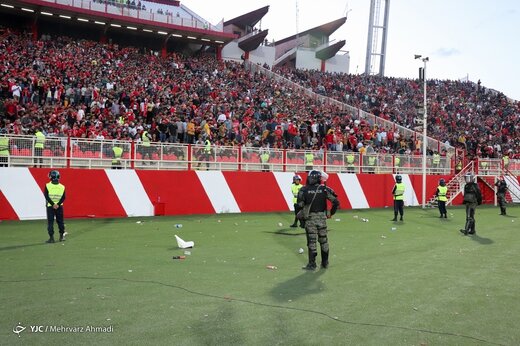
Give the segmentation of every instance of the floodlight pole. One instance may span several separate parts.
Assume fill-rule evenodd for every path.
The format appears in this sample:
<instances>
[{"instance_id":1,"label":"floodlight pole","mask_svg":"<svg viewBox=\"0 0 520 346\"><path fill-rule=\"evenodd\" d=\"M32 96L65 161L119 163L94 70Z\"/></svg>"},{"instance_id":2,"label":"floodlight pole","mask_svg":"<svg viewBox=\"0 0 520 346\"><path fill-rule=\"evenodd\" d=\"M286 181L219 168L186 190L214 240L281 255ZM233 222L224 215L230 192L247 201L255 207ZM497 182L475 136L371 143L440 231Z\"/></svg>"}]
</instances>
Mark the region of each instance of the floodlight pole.
<instances>
[{"instance_id":1,"label":"floodlight pole","mask_svg":"<svg viewBox=\"0 0 520 346\"><path fill-rule=\"evenodd\" d=\"M424 65L422 76L423 82L423 118L423 135L422 158L422 209L426 208L426 179L427 147L427 92L426 71L427 63L429 60L428 56L423 58L421 55L415 55L415 59L420 59L423 61Z\"/></svg>"}]
</instances>

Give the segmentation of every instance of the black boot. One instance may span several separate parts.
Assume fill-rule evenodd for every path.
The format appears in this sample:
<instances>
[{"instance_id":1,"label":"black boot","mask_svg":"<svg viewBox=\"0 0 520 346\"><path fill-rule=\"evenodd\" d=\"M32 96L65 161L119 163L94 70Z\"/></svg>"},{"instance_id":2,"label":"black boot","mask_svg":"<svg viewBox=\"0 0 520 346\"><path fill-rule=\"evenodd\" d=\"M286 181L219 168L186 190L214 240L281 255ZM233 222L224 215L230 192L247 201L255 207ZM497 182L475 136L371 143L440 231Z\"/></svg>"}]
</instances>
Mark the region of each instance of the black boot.
<instances>
[{"instance_id":1,"label":"black boot","mask_svg":"<svg viewBox=\"0 0 520 346\"><path fill-rule=\"evenodd\" d=\"M65 241L65 238L63 233L60 233L59 241L61 242Z\"/></svg>"},{"instance_id":2,"label":"black boot","mask_svg":"<svg viewBox=\"0 0 520 346\"><path fill-rule=\"evenodd\" d=\"M303 269L312 271L316 269L316 259L317 253L310 250L308 250L309 261L307 265L301 268Z\"/></svg>"},{"instance_id":3,"label":"black boot","mask_svg":"<svg viewBox=\"0 0 520 346\"><path fill-rule=\"evenodd\" d=\"M328 260L329 256L329 252L323 252L322 250L321 255L321 260L322 258L321 264L321 268L325 269L328 268L329 262Z\"/></svg>"},{"instance_id":4,"label":"black boot","mask_svg":"<svg viewBox=\"0 0 520 346\"><path fill-rule=\"evenodd\" d=\"M398 213L394 212L394 218L391 220L389 221L397 221L397 214Z\"/></svg>"},{"instance_id":5,"label":"black boot","mask_svg":"<svg viewBox=\"0 0 520 346\"><path fill-rule=\"evenodd\" d=\"M55 243L54 237L51 235L50 238L45 242L48 243Z\"/></svg>"}]
</instances>

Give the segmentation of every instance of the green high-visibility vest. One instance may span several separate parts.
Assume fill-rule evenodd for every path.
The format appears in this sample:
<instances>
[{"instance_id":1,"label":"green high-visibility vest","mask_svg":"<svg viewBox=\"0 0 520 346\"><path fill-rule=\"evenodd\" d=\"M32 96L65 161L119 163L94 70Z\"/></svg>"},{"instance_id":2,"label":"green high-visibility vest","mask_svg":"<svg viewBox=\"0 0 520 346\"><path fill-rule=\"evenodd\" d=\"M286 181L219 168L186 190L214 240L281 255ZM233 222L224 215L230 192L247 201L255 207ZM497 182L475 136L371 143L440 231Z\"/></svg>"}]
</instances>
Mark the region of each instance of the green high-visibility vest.
<instances>
[{"instance_id":1,"label":"green high-visibility vest","mask_svg":"<svg viewBox=\"0 0 520 346\"><path fill-rule=\"evenodd\" d=\"M433 164L434 164L438 165L440 162L440 155L438 154L434 154L433 157Z\"/></svg>"},{"instance_id":2,"label":"green high-visibility vest","mask_svg":"<svg viewBox=\"0 0 520 346\"><path fill-rule=\"evenodd\" d=\"M50 182L46 184L47 190L49 194L49 198L56 204L59 202L63 195L65 191L65 186L59 183L57 184L52 184L54 183ZM47 204L48 207L52 206L52 204L48 203Z\"/></svg>"},{"instance_id":3,"label":"green high-visibility vest","mask_svg":"<svg viewBox=\"0 0 520 346\"><path fill-rule=\"evenodd\" d=\"M399 157L395 157L394 165L397 167L400 165L400 159Z\"/></svg>"},{"instance_id":4,"label":"green high-visibility vest","mask_svg":"<svg viewBox=\"0 0 520 346\"><path fill-rule=\"evenodd\" d=\"M311 153L307 153L306 155L305 153L305 159L306 165L313 165L314 157L315 156Z\"/></svg>"},{"instance_id":5,"label":"green high-visibility vest","mask_svg":"<svg viewBox=\"0 0 520 346\"><path fill-rule=\"evenodd\" d=\"M210 154L211 152L211 142L207 139L205 142L204 152L207 154Z\"/></svg>"},{"instance_id":6,"label":"green high-visibility vest","mask_svg":"<svg viewBox=\"0 0 520 346\"><path fill-rule=\"evenodd\" d=\"M35 134L36 138L35 148L39 148L43 149L44 147L45 140L45 136L41 131L37 131Z\"/></svg>"},{"instance_id":7,"label":"green high-visibility vest","mask_svg":"<svg viewBox=\"0 0 520 346\"><path fill-rule=\"evenodd\" d=\"M353 166L355 158L354 155L350 154L346 156L347 162L347 163L349 166Z\"/></svg>"},{"instance_id":8,"label":"green high-visibility vest","mask_svg":"<svg viewBox=\"0 0 520 346\"><path fill-rule=\"evenodd\" d=\"M9 138L7 137L0 137L0 156L4 157L8 157L9 155Z\"/></svg>"},{"instance_id":9,"label":"green high-visibility vest","mask_svg":"<svg viewBox=\"0 0 520 346\"><path fill-rule=\"evenodd\" d=\"M504 157L502 158L504 166L507 166L509 163L509 157L508 155L504 155L506 156L502 156Z\"/></svg>"},{"instance_id":10,"label":"green high-visibility vest","mask_svg":"<svg viewBox=\"0 0 520 346\"><path fill-rule=\"evenodd\" d=\"M121 147L115 146L112 148L114 155L114 160L113 158L112 163L119 163L122 156L123 150Z\"/></svg>"},{"instance_id":11,"label":"green high-visibility vest","mask_svg":"<svg viewBox=\"0 0 520 346\"><path fill-rule=\"evenodd\" d=\"M405 187L404 183L396 183L395 186L396 188L394 194L394 200L404 200L404 197Z\"/></svg>"},{"instance_id":12,"label":"green high-visibility vest","mask_svg":"<svg viewBox=\"0 0 520 346\"><path fill-rule=\"evenodd\" d=\"M143 146L148 147L150 147L150 138L146 135L148 135L148 131L144 131L142 135L142 138Z\"/></svg>"},{"instance_id":13,"label":"green high-visibility vest","mask_svg":"<svg viewBox=\"0 0 520 346\"><path fill-rule=\"evenodd\" d=\"M370 166L374 166L375 165L376 157L372 156L371 155L368 159L368 163Z\"/></svg>"},{"instance_id":14,"label":"green high-visibility vest","mask_svg":"<svg viewBox=\"0 0 520 346\"><path fill-rule=\"evenodd\" d=\"M438 189L438 198L437 196L438 201L447 201L447 190L448 190L447 186L441 186L439 185L437 189Z\"/></svg>"},{"instance_id":15,"label":"green high-visibility vest","mask_svg":"<svg viewBox=\"0 0 520 346\"><path fill-rule=\"evenodd\" d=\"M293 183L291 187L292 192L293 196L293 204L296 204L297 202L297 198L299 190L304 186L301 184L296 185L296 184Z\"/></svg>"},{"instance_id":16,"label":"green high-visibility vest","mask_svg":"<svg viewBox=\"0 0 520 346\"><path fill-rule=\"evenodd\" d=\"M266 152L265 152L261 154L260 157L262 163L267 163L269 159L269 154Z\"/></svg>"}]
</instances>

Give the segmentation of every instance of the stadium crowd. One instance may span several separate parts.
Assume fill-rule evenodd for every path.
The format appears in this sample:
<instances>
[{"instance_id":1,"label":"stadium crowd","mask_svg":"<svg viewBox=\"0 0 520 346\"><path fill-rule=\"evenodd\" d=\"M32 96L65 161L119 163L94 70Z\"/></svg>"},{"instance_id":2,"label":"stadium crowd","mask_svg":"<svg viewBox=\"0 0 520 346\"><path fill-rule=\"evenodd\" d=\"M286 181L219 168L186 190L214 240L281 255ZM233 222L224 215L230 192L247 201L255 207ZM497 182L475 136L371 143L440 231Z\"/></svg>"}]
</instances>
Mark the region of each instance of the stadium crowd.
<instances>
[{"instance_id":1,"label":"stadium crowd","mask_svg":"<svg viewBox=\"0 0 520 346\"><path fill-rule=\"evenodd\" d=\"M487 89L477 83L446 80L427 80L428 115L428 135L454 146L464 147L471 156L496 158L505 153L517 154L520 147L520 102L509 99L502 93ZM291 81L311 89L317 93L330 97L409 128L421 129L422 125L417 123L418 109L422 109L424 93L422 81L408 79L361 75L324 73L316 71L297 70L281 67L274 70Z\"/></svg>"},{"instance_id":2,"label":"stadium crowd","mask_svg":"<svg viewBox=\"0 0 520 346\"><path fill-rule=\"evenodd\" d=\"M0 33L0 128L6 133L32 135L39 129L47 136L66 136L97 139L139 140L143 131L149 131L157 142L203 143L207 138L215 145L267 146L277 148L316 149L363 151L369 146L378 151L406 153L420 153L420 145L390 128L370 126L366 121L356 119L332 105L324 105L298 91L293 91L259 73L249 73L240 62L219 61L209 56L187 57L172 53L166 59L152 53L145 54L137 48L46 35L34 42L30 35L5 28ZM458 143L474 155L496 157L505 152L517 153L520 146L519 119L520 103L509 103L505 97L469 83L429 80L430 118L429 129L431 136L454 145ZM331 74L282 68L276 71L301 85L413 129L417 103L423 97L420 85L415 80Z\"/></svg>"}]
</instances>

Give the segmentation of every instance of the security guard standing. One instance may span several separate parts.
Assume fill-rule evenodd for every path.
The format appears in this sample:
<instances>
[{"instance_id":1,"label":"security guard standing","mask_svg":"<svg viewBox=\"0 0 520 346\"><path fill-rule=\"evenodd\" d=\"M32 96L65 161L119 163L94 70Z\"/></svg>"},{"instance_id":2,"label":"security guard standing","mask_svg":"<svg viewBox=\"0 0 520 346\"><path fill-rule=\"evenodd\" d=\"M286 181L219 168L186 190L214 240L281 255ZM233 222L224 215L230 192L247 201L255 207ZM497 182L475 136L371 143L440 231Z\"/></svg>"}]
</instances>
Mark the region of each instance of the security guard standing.
<instances>
[{"instance_id":1,"label":"security guard standing","mask_svg":"<svg viewBox=\"0 0 520 346\"><path fill-rule=\"evenodd\" d=\"M118 143L114 141L112 149L113 152L112 169L122 169L121 162L122 155L123 153L123 149Z\"/></svg>"},{"instance_id":2,"label":"security guard standing","mask_svg":"<svg viewBox=\"0 0 520 346\"><path fill-rule=\"evenodd\" d=\"M390 221L397 221L397 216L399 212L400 217L400 221L403 221L404 209L404 198L405 186L403 182L402 184L402 179L401 175L398 175L394 178L396 179L396 183L393 188L392 192L394 203L394 218Z\"/></svg>"},{"instance_id":3,"label":"security guard standing","mask_svg":"<svg viewBox=\"0 0 520 346\"><path fill-rule=\"evenodd\" d=\"M401 161L400 157L396 156L395 157L394 162L395 172L398 173L399 173L400 161Z\"/></svg>"},{"instance_id":4,"label":"security guard standing","mask_svg":"<svg viewBox=\"0 0 520 346\"><path fill-rule=\"evenodd\" d=\"M465 181L466 183L464 187L464 198L463 202L466 206L466 221L465 228L459 231L465 235L471 234L471 235L475 234L475 212L477 205L482 205L482 195L480 190L477 184L473 181L473 177L471 173L467 173L465 176Z\"/></svg>"},{"instance_id":5,"label":"security guard standing","mask_svg":"<svg viewBox=\"0 0 520 346\"><path fill-rule=\"evenodd\" d=\"M505 154L504 154L502 158L503 167L506 171L509 167L509 163L510 159L509 158L509 154L507 153Z\"/></svg>"},{"instance_id":6,"label":"security guard standing","mask_svg":"<svg viewBox=\"0 0 520 346\"><path fill-rule=\"evenodd\" d=\"M436 150L433 155L432 162L434 171L433 172L434 174L438 174L439 173L438 169L440 168L440 163L441 157L440 155Z\"/></svg>"},{"instance_id":7,"label":"security guard standing","mask_svg":"<svg viewBox=\"0 0 520 346\"><path fill-rule=\"evenodd\" d=\"M35 147L35 154L34 163L35 167L38 167L38 162L39 164L40 169L41 168L43 164L43 152L46 138L44 134L42 133L41 128L37 128L35 134L36 138L35 143L34 149Z\"/></svg>"},{"instance_id":8,"label":"security guard standing","mask_svg":"<svg viewBox=\"0 0 520 346\"><path fill-rule=\"evenodd\" d=\"M498 180L495 184L497 188L497 192L496 193L501 212L500 215L506 216L506 200L507 184L503 178Z\"/></svg>"},{"instance_id":9,"label":"security guard standing","mask_svg":"<svg viewBox=\"0 0 520 346\"><path fill-rule=\"evenodd\" d=\"M301 176L297 175L293 175L293 182L291 185L291 191L293 196L294 214L295 216L293 224L289 226L294 228L298 226L298 220L297 215L298 213L301 209L298 204L297 202L298 194L300 190L303 186L301 183ZM303 225L300 221L300 227L303 227Z\"/></svg>"},{"instance_id":10,"label":"security guard standing","mask_svg":"<svg viewBox=\"0 0 520 346\"><path fill-rule=\"evenodd\" d=\"M297 202L305 215L305 227L307 240L308 254L308 264L302 268L308 270L316 270L316 265L317 249L316 242L319 242L321 250L321 268L327 268L329 264L329 246L327 236L327 228L326 219L334 215L339 207L339 202L334 191L330 188L321 184L321 172L312 169L307 178L306 185L299 190ZM332 203L331 211L327 211L327 199Z\"/></svg>"},{"instance_id":11,"label":"security guard standing","mask_svg":"<svg viewBox=\"0 0 520 346\"><path fill-rule=\"evenodd\" d=\"M262 171L264 172L268 172L269 170L269 163L270 155L268 150L265 146L261 148L260 156L260 160L262 164Z\"/></svg>"},{"instance_id":12,"label":"security guard standing","mask_svg":"<svg viewBox=\"0 0 520 346\"><path fill-rule=\"evenodd\" d=\"M345 158L347 165L347 173L354 173L355 171L354 164L355 158L354 154L350 151L349 151L346 156Z\"/></svg>"},{"instance_id":13,"label":"security guard standing","mask_svg":"<svg viewBox=\"0 0 520 346\"><path fill-rule=\"evenodd\" d=\"M151 147L151 141L152 137L148 130L144 130L141 137L143 150L143 160L144 160L146 156L147 156L150 161L152 160ZM143 162L144 166L147 162ZM152 162L150 162L151 166Z\"/></svg>"},{"instance_id":14,"label":"security guard standing","mask_svg":"<svg viewBox=\"0 0 520 346\"><path fill-rule=\"evenodd\" d=\"M446 185L445 180L441 178L439 181L439 185L437 188L435 196L437 197L438 207L438 208L440 212L440 218L447 218L446 202L448 201L447 194L448 189Z\"/></svg>"},{"instance_id":15,"label":"security guard standing","mask_svg":"<svg viewBox=\"0 0 520 346\"><path fill-rule=\"evenodd\" d=\"M311 171L313 168L314 159L314 155L310 150L308 153L307 151L304 157L305 163L305 170L307 171Z\"/></svg>"},{"instance_id":16,"label":"security guard standing","mask_svg":"<svg viewBox=\"0 0 520 346\"><path fill-rule=\"evenodd\" d=\"M376 159L377 160L376 154L370 154L372 155L368 156L368 173L370 174L374 174L375 172Z\"/></svg>"},{"instance_id":17,"label":"security guard standing","mask_svg":"<svg viewBox=\"0 0 520 346\"><path fill-rule=\"evenodd\" d=\"M0 129L0 167L8 167L9 157L10 153L9 148L9 137L7 137L5 129Z\"/></svg>"},{"instance_id":18,"label":"security guard standing","mask_svg":"<svg viewBox=\"0 0 520 346\"><path fill-rule=\"evenodd\" d=\"M58 225L60 236L59 241L65 241L64 236L65 230L64 221L63 204L65 200L65 186L59 182L60 176L59 172L53 169L48 176L51 181L45 185L44 195L46 202L47 217L48 227L47 227L49 238L45 243L54 243L54 220L55 218Z\"/></svg>"},{"instance_id":19,"label":"security guard standing","mask_svg":"<svg viewBox=\"0 0 520 346\"><path fill-rule=\"evenodd\" d=\"M209 170L210 165L209 162L211 158L212 151L211 144L212 146L211 142L207 136L204 142L204 150L203 148L204 159L206 162L206 170Z\"/></svg>"},{"instance_id":20,"label":"security guard standing","mask_svg":"<svg viewBox=\"0 0 520 346\"><path fill-rule=\"evenodd\" d=\"M487 174L488 168L488 161L481 158L480 161L480 166L482 170L482 172L484 175Z\"/></svg>"}]
</instances>

